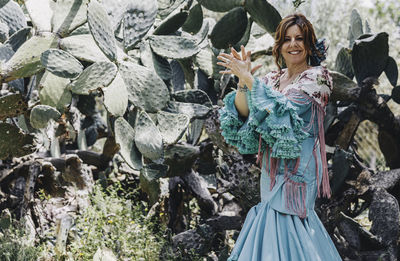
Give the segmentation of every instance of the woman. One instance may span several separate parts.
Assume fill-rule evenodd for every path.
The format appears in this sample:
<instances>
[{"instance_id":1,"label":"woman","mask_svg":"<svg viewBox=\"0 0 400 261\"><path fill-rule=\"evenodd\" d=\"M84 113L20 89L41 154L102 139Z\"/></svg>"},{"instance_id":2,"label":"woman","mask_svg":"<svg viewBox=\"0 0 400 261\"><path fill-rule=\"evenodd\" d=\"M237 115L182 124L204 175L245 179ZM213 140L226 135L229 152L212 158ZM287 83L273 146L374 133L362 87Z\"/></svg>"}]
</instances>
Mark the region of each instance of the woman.
<instances>
[{"instance_id":1,"label":"woman","mask_svg":"<svg viewBox=\"0 0 400 261\"><path fill-rule=\"evenodd\" d=\"M225 106L220 109L221 130L226 142L237 147L242 154L258 153L257 161L262 169L260 185L261 202L250 209L229 260L261 261L307 261L320 260L325 261L342 260L326 230L314 210L316 196L321 196L319 188L322 182L322 194L326 197L330 198L330 190L325 148L323 121L327 103L332 90L332 80L327 70L319 64L326 57L323 42L317 43L314 31L310 22L301 13L286 16L277 27L273 52L279 70L270 72L262 79L253 78L252 74L258 67L251 69L250 52L246 52L242 45L240 54L233 49L231 54L221 54L219 64L227 68L223 73L231 73L239 77L238 90L231 92L224 98ZM283 61L288 68L282 69Z\"/></svg>"}]
</instances>

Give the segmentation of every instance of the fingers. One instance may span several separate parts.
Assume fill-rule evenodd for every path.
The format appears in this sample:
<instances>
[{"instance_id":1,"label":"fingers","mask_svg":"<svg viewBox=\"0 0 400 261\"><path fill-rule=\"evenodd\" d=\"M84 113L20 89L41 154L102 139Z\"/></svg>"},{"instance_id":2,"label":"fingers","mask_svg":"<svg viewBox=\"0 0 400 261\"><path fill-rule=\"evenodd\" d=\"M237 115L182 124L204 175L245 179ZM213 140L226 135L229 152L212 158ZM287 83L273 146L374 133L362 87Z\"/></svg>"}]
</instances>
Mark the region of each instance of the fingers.
<instances>
[{"instance_id":1,"label":"fingers","mask_svg":"<svg viewBox=\"0 0 400 261\"><path fill-rule=\"evenodd\" d=\"M256 66L251 70L251 74L253 74L260 68L261 68L262 65L258 65Z\"/></svg>"},{"instance_id":2,"label":"fingers","mask_svg":"<svg viewBox=\"0 0 400 261\"><path fill-rule=\"evenodd\" d=\"M247 60L247 58L244 46L242 45L241 45L242 59L243 60Z\"/></svg>"},{"instance_id":3,"label":"fingers","mask_svg":"<svg viewBox=\"0 0 400 261\"><path fill-rule=\"evenodd\" d=\"M248 51L247 54L247 59L251 61L251 51Z\"/></svg>"},{"instance_id":4,"label":"fingers","mask_svg":"<svg viewBox=\"0 0 400 261\"><path fill-rule=\"evenodd\" d=\"M239 60L242 60L238 52L232 47L231 48L231 52L234 57Z\"/></svg>"},{"instance_id":5,"label":"fingers","mask_svg":"<svg viewBox=\"0 0 400 261\"><path fill-rule=\"evenodd\" d=\"M218 65L223 66L227 68L231 68L229 66L229 63L219 62L217 62Z\"/></svg>"},{"instance_id":6,"label":"fingers","mask_svg":"<svg viewBox=\"0 0 400 261\"><path fill-rule=\"evenodd\" d=\"M232 71L231 70L227 70L225 71L221 71L218 73L223 74L232 74Z\"/></svg>"}]
</instances>

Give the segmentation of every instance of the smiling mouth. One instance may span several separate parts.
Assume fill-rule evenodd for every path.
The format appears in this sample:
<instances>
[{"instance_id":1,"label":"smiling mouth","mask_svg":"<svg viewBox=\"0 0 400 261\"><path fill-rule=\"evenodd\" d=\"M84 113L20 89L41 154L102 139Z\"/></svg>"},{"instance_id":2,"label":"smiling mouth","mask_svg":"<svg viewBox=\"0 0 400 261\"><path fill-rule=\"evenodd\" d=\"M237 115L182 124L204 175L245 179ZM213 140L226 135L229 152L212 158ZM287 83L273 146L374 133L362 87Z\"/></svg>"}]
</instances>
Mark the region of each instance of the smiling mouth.
<instances>
[{"instance_id":1,"label":"smiling mouth","mask_svg":"<svg viewBox=\"0 0 400 261\"><path fill-rule=\"evenodd\" d=\"M302 51L291 51L287 53L294 55L301 53L300 52Z\"/></svg>"}]
</instances>

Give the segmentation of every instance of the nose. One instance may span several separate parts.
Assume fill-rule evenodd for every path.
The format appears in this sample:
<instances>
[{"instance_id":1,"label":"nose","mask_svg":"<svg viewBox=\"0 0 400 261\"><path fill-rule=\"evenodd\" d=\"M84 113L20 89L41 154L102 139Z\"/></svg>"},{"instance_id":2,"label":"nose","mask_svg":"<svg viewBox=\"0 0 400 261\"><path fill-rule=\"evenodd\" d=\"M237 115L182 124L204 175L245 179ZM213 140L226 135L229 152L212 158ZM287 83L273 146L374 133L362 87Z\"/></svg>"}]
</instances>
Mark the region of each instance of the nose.
<instances>
[{"instance_id":1,"label":"nose","mask_svg":"<svg viewBox=\"0 0 400 261\"><path fill-rule=\"evenodd\" d=\"M296 43L296 39L294 38L293 37L290 41L290 45L295 45Z\"/></svg>"}]
</instances>

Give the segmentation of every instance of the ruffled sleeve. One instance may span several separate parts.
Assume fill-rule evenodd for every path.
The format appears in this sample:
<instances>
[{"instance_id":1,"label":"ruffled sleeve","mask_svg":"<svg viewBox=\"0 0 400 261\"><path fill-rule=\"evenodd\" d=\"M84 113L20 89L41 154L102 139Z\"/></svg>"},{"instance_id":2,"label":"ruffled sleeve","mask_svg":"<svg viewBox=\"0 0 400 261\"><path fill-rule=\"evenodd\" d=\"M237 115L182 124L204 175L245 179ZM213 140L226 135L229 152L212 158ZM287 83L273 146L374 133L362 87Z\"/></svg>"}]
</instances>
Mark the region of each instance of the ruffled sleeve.
<instances>
[{"instance_id":1,"label":"ruffled sleeve","mask_svg":"<svg viewBox=\"0 0 400 261\"><path fill-rule=\"evenodd\" d=\"M301 145L304 139L308 137L308 133L303 130L303 120L297 113L301 104L295 104L287 98L281 93L273 89L257 78L254 78L252 90L246 93L247 101L249 109L249 115L246 120L240 117L234 104L236 91L229 93L224 99L225 106L219 109L222 134L226 142L238 148L239 152L243 154L251 154L259 152L260 150L264 151L268 145L272 150L271 156L275 158L292 159L299 158L301 151Z\"/></svg>"},{"instance_id":2,"label":"ruffled sleeve","mask_svg":"<svg viewBox=\"0 0 400 261\"><path fill-rule=\"evenodd\" d=\"M252 154L257 153L259 146L258 140L258 136L253 125L249 125L249 119L254 116L255 111L253 109L248 118L247 119L240 116L235 106L234 102L236 94L236 91L233 91L227 94L223 100L225 105L219 110L219 114L221 133L227 143L236 147L241 154ZM249 101L249 91L246 95ZM258 114L260 120L262 120L262 116Z\"/></svg>"},{"instance_id":3,"label":"ruffled sleeve","mask_svg":"<svg viewBox=\"0 0 400 261\"><path fill-rule=\"evenodd\" d=\"M303 130L304 123L302 118L298 115L302 110L302 104L297 104L288 99L285 95L273 89L260 80L255 78L253 82L253 86L250 93L249 102L252 106L253 111L267 111L268 113L266 117L261 121L256 117L250 117L249 121L249 125L253 126L259 134L260 133L262 138L272 150L271 156L275 158L292 159L298 158L301 153L302 142L310 135L307 132Z\"/></svg>"}]
</instances>

